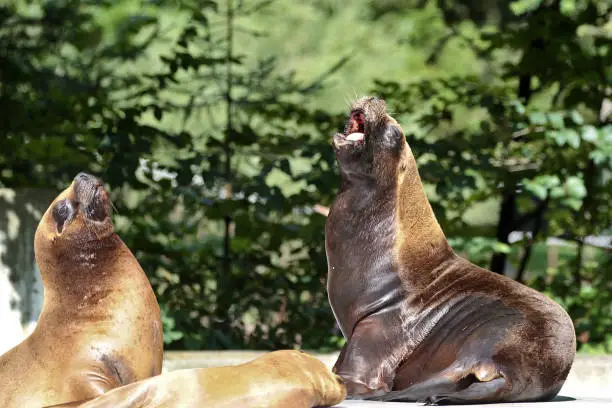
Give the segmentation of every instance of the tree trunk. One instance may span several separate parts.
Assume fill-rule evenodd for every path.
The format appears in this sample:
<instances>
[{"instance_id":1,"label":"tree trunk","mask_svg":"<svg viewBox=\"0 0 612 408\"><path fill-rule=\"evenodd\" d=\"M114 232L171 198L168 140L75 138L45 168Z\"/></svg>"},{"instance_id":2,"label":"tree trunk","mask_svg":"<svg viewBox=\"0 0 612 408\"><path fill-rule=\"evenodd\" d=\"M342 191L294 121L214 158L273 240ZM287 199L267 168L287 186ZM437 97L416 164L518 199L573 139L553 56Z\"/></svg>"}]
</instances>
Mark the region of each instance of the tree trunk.
<instances>
[{"instance_id":1,"label":"tree trunk","mask_svg":"<svg viewBox=\"0 0 612 408\"><path fill-rule=\"evenodd\" d=\"M535 217L535 221L534 226L532 230L532 235L528 239L525 246L523 255L521 260L516 279L519 282L523 282L524 278L524 274L529 260L531 256L533 245L541 229L543 221L545 211L548 204L548 198L547 196L543 203L539 207L536 212Z\"/></svg>"},{"instance_id":2,"label":"tree trunk","mask_svg":"<svg viewBox=\"0 0 612 408\"><path fill-rule=\"evenodd\" d=\"M515 214L516 196L513 188L512 190L506 192L503 198L501 205L496 237L498 241L505 244L509 244L509 235L513 230ZM507 256L505 253L498 252L493 255L491 262L491 271L504 275L504 273Z\"/></svg>"},{"instance_id":3,"label":"tree trunk","mask_svg":"<svg viewBox=\"0 0 612 408\"><path fill-rule=\"evenodd\" d=\"M498 241L505 244L509 244L509 234L515 229L516 201L516 186L513 181L511 186L503 186L506 188L501 205L496 237ZM517 96L521 100L523 104L527 105L532 94L531 83L531 74L520 75L517 92ZM504 275L505 267L507 258L507 254L498 252L493 254L491 262L491 271ZM530 53L530 50L525 51Z\"/></svg>"}]
</instances>

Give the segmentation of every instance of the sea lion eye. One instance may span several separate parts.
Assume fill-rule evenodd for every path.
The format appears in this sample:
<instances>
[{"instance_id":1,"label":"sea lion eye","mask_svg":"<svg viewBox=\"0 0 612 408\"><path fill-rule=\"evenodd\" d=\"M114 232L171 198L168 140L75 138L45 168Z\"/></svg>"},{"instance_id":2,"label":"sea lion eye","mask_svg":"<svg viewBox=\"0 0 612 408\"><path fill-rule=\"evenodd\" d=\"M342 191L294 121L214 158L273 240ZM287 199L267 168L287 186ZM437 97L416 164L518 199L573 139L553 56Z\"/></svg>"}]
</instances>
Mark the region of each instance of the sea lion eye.
<instances>
[{"instance_id":1,"label":"sea lion eye","mask_svg":"<svg viewBox=\"0 0 612 408\"><path fill-rule=\"evenodd\" d=\"M57 225L57 229L60 234L63 229L64 224L68 221L72 219L74 215L74 206L68 198L57 203L53 209L52 214L55 221Z\"/></svg>"}]
</instances>

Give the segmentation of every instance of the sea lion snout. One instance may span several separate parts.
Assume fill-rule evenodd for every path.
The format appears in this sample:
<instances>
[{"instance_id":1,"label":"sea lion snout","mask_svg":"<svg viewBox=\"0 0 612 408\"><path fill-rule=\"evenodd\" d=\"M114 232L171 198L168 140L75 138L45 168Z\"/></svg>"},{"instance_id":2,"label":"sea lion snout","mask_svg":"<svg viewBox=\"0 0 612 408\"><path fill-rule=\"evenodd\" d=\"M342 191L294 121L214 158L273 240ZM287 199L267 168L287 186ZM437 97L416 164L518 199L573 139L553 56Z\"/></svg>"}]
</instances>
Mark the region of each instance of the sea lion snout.
<instances>
[{"instance_id":1,"label":"sea lion snout","mask_svg":"<svg viewBox=\"0 0 612 408\"><path fill-rule=\"evenodd\" d=\"M333 140L336 148L340 148L349 145L351 145L358 150L363 147L368 137L375 137L384 126L390 118L386 113L386 104L384 100L374 97L363 97L352 104L350 113L345 125L343 133L339 133L335 135Z\"/></svg>"},{"instance_id":2,"label":"sea lion snout","mask_svg":"<svg viewBox=\"0 0 612 408\"><path fill-rule=\"evenodd\" d=\"M104 221L109 215L109 197L102 180L86 173L79 173L74 179L73 184L73 188L75 200L82 206L84 214L88 219L96 221Z\"/></svg>"},{"instance_id":3,"label":"sea lion snout","mask_svg":"<svg viewBox=\"0 0 612 408\"><path fill-rule=\"evenodd\" d=\"M387 117L386 112L386 102L382 99L375 97L362 97L353 103L351 107L351 112L363 112L368 125L380 124L386 122Z\"/></svg>"},{"instance_id":4,"label":"sea lion snout","mask_svg":"<svg viewBox=\"0 0 612 408\"><path fill-rule=\"evenodd\" d=\"M352 104L343 133L338 133L333 136L333 145L343 178L376 180L378 182L387 183L398 175L401 169L407 167L402 165L404 153L408 150L404 133L398 122L387 113L386 101L376 97L363 97Z\"/></svg>"},{"instance_id":5,"label":"sea lion snout","mask_svg":"<svg viewBox=\"0 0 612 408\"><path fill-rule=\"evenodd\" d=\"M333 141L340 139L351 142L361 142L370 139L377 139L383 137L390 127L398 128L403 135L398 123L387 113L387 108L385 100L374 97L364 97L359 99L352 104L350 113L347 119L343 133L337 134Z\"/></svg>"},{"instance_id":6,"label":"sea lion snout","mask_svg":"<svg viewBox=\"0 0 612 408\"><path fill-rule=\"evenodd\" d=\"M102 181L97 177L84 173L79 173L74 179L70 186L60 193L43 216L36 233L34 246L39 245L38 253L44 254L43 246L50 243L59 248L58 238L90 241L112 236L114 229L110 217L110 199Z\"/></svg>"}]
</instances>

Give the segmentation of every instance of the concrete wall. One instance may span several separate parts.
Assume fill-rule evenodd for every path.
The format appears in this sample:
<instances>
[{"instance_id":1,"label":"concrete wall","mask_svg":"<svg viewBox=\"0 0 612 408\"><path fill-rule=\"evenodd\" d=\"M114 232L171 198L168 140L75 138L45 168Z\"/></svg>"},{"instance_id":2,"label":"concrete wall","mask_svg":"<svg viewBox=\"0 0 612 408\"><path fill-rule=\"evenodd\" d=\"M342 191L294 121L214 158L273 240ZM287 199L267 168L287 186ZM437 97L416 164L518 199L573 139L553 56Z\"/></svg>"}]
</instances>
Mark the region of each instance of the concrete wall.
<instances>
[{"instance_id":1,"label":"concrete wall","mask_svg":"<svg viewBox=\"0 0 612 408\"><path fill-rule=\"evenodd\" d=\"M32 190L26 189L18 190L4 189L0 188L0 345L0 355L24 339L34 328L42 306L43 292L40 276L35 263L33 243L35 231L42 215L55 196L55 192L44 190Z\"/></svg>"}]
</instances>

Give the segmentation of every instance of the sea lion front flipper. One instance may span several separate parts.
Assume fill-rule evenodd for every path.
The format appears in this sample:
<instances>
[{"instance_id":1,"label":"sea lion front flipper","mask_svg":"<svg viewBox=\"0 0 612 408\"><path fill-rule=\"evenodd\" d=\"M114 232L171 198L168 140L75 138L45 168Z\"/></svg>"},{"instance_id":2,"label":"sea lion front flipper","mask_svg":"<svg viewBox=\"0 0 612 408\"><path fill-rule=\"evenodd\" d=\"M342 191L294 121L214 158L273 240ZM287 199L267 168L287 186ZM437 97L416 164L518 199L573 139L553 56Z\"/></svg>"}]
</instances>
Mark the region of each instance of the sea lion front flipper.
<instances>
[{"instance_id":1,"label":"sea lion front flipper","mask_svg":"<svg viewBox=\"0 0 612 408\"><path fill-rule=\"evenodd\" d=\"M360 321L360 322L345 345L333 369L335 373L342 377L345 382L349 399L368 399L388 393L392 388L396 368L401 359L399 346L392 343L391 339L400 339L388 331L397 326L381 321L382 316L371 316Z\"/></svg>"}]
</instances>

